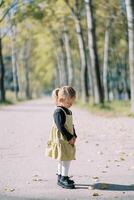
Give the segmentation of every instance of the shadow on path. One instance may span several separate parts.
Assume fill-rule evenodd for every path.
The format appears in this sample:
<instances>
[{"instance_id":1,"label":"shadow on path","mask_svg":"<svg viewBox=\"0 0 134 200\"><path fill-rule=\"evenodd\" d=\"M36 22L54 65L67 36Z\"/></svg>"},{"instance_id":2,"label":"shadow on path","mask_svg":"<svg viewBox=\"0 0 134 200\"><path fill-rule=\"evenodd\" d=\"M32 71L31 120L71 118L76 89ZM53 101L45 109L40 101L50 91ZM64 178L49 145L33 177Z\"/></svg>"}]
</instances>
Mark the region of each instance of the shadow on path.
<instances>
[{"instance_id":1,"label":"shadow on path","mask_svg":"<svg viewBox=\"0 0 134 200\"><path fill-rule=\"evenodd\" d=\"M75 188L78 189L91 189L89 188L94 189L102 190L117 191L134 191L134 185L121 185L117 184L105 183L97 183L92 185L90 184L75 184Z\"/></svg>"}]
</instances>

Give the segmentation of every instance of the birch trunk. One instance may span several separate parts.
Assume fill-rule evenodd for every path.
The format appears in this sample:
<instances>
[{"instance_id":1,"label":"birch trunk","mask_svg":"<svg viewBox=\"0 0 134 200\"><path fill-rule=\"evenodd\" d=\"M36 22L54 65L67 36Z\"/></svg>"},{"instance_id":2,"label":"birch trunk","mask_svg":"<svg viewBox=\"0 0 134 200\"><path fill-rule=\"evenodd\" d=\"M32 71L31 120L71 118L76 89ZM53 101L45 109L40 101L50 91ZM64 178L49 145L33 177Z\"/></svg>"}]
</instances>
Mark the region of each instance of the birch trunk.
<instances>
[{"instance_id":1,"label":"birch trunk","mask_svg":"<svg viewBox=\"0 0 134 200\"><path fill-rule=\"evenodd\" d=\"M125 65L124 68L125 73L124 71L125 75L124 80L125 78L124 82L125 80L125 85L127 96L129 100L131 99L130 90L128 76L129 76L128 72L127 59L128 56L126 55L123 57Z\"/></svg>"},{"instance_id":2,"label":"birch trunk","mask_svg":"<svg viewBox=\"0 0 134 200\"><path fill-rule=\"evenodd\" d=\"M53 36L53 42L55 50L55 55L57 63L56 67L56 71L57 77L56 76L57 81L56 81L58 85L57 85L58 87L66 85L68 85L68 76L67 67L66 56L64 40L64 33L60 34L59 33L59 32L55 30L51 27L49 27L49 30L50 32Z\"/></svg>"},{"instance_id":3,"label":"birch trunk","mask_svg":"<svg viewBox=\"0 0 134 200\"><path fill-rule=\"evenodd\" d=\"M60 56L60 62L61 70L61 74L62 78L61 76L61 81L62 87L64 85L68 85L68 75L66 63L66 57L65 52L64 43L62 38L60 38L60 42L59 40L61 49Z\"/></svg>"},{"instance_id":4,"label":"birch trunk","mask_svg":"<svg viewBox=\"0 0 134 200\"><path fill-rule=\"evenodd\" d=\"M57 87L59 87L63 85L64 85L64 79L63 81L64 78L62 72L63 68L62 70L63 67L60 65L62 65L61 58L61 54L57 52L54 54L56 55L57 63L56 67L56 71L57 77L56 75L57 82L56 80L57 84Z\"/></svg>"},{"instance_id":5,"label":"birch trunk","mask_svg":"<svg viewBox=\"0 0 134 200\"><path fill-rule=\"evenodd\" d=\"M84 41L82 32L82 28L81 27L79 18L77 18L79 17L75 18L75 22L77 37L79 48L80 53L81 67L81 87L82 99L83 103L88 102L89 95L88 92L88 68L87 64L86 53Z\"/></svg>"},{"instance_id":6,"label":"birch trunk","mask_svg":"<svg viewBox=\"0 0 134 200\"><path fill-rule=\"evenodd\" d=\"M90 0L85 0L85 4L87 17L88 35L88 42L90 58L91 60L92 76L94 91L94 103L98 104L99 103L103 103L104 99L103 94L103 90L100 75L99 63L98 58L96 43L95 27L94 22L92 8L92 1Z\"/></svg>"},{"instance_id":7,"label":"birch trunk","mask_svg":"<svg viewBox=\"0 0 134 200\"><path fill-rule=\"evenodd\" d=\"M75 27L77 36L78 43L80 55L81 67L81 73L80 77L81 81L81 94L83 103L88 102L89 97L88 88L88 68L86 56L86 51L83 35L82 29L80 21L80 15L78 7L78 0L75 0L74 3L74 8L71 7L69 2L68 0L64 0L67 5L69 8L73 17L75 23Z\"/></svg>"},{"instance_id":8,"label":"birch trunk","mask_svg":"<svg viewBox=\"0 0 134 200\"><path fill-rule=\"evenodd\" d=\"M108 84L107 80L108 74L108 58L109 54L108 56L109 52L109 42L110 28L110 24L108 21L106 28L105 34L104 45L104 53L103 68L103 81L104 93L104 97L105 101L108 101L109 97L108 99Z\"/></svg>"},{"instance_id":9,"label":"birch trunk","mask_svg":"<svg viewBox=\"0 0 134 200\"><path fill-rule=\"evenodd\" d=\"M25 95L27 99L31 99L30 87L29 72L29 61L28 63L29 59L30 47L30 41L29 43L28 39L25 39L24 43L23 58L24 65L25 75L25 82L26 80L25 87Z\"/></svg>"},{"instance_id":10,"label":"birch trunk","mask_svg":"<svg viewBox=\"0 0 134 200\"><path fill-rule=\"evenodd\" d=\"M60 65L59 58L57 50L55 52L55 82L54 80L55 84L55 88L60 86Z\"/></svg>"},{"instance_id":11,"label":"birch trunk","mask_svg":"<svg viewBox=\"0 0 134 200\"><path fill-rule=\"evenodd\" d=\"M5 102L5 89L4 85L5 73L5 69L3 60L2 47L2 43L1 32L0 34L0 100L1 102Z\"/></svg>"},{"instance_id":12,"label":"birch trunk","mask_svg":"<svg viewBox=\"0 0 134 200\"><path fill-rule=\"evenodd\" d=\"M134 112L134 1L132 0L125 0L126 6L127 15L128 25L128 38L129 54L129 59L130 75L130 80L131 96L131 111Z\"/></svg>"},{"instance_id":13,"label":"birch trunk","mask_svg":"<svg viewBox=\"0 0 134 200\"><path fill-rule=\"evenodd\" d=\"M67 28L65 24L64 25L64 39L66 54L67 62L68 76L68 84L71 86L75 85L74 84L74 71L72 61L71 50L70 46L70 42Z\"/></svg>"},{"instance_id":14,"label":"birch trunk","mask_svg":"<svg viewBox=\"0 0 134 200\"><path fill-rule=\"evenodd\" d=\"M58 62L59 62L57 59L57 63L55 65L55 79L54 84L55 82L55 88L60 86L60 79L59 66Z\"/></svg>"},{"instance_id":15,"label":"birch trunk","mask_svg":"<svg viewBox=\"0 0 134 200\"><path fill-rule=\"evenodd\" d=\"M13 85L16 99L18 99L19 86L18 77L18 73L17 58L17 54L15 45L16 41L15 42L16 38L16 33L15 33L16 31L14 26L12 29L11 41L12 47L12 65L13 79Z\"/></svg>"}]
</instances>

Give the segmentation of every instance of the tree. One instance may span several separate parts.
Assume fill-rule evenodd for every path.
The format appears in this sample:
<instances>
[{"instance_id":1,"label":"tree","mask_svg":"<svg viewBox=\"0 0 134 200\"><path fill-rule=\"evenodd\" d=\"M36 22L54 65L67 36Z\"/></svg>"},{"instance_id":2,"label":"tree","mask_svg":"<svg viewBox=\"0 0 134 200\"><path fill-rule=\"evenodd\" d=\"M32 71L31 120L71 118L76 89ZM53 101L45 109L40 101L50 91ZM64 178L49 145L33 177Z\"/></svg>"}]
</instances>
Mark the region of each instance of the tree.
<instances>
[{"instance_id":1,"label":"tree","mask_svg":"<svg viewBox=\"0 0 134 200\"><path fill-rule=\"evenodd\" d=\"M17 55L16 40L16 29L15 25L14 25L11 30L11 37L12 53L12 64L13 80L13 86L16 99L17 101L18 97L19 88L18 73L18 68L17 59Z\"/></svg>"},{"instance_id":2,"label":"tree","mask_svg":"<svg viewBox=\"0 0 134 200\"><path fill-rule=\"evenodd\" d=\"M92 71L92 77L94 93L94 103L98 104L99 103L103 103L104 99L103 92L102 82L101 84L100 68L98 58L97 46L96 41L95 24L95 20L93 16L92 0L85 0L85 4L87 17L88 35L88 44L90 56L91 67Z\"/></svg>"},{"instance_id":3,"label":"tree","mask_svg":"<svg viewBox=\"0 0 134 200\"><path fill-rule=\"evenodd\" d=\"M3 36L2 36L1 32L2 28L0 26L0 67L1 71L0 78L0 83L1 95L0 97L1 101L5 101L6 100L5 93L5 88L4 84L5 78L5 70L3 55L2 50L3 52L2 39L5 37ZM0 3L1 11L2 17L1 15L0 22L2 24L9 13L17 4L17 2L14 2L12 3L8 0L6 2L3 0Z\"/></svg>"},{"instance_id":4,"label":"tree","mask_svg":"<svg viewBox=\"0 0 134 200\"><path fill-rule=\"evenodd\" d=\"M128 23L128 38L129 54L129 59L130 75L130 79L131 95L131 111L134 112L134 1L132 0L125 0L126 4L127 17Z\"/></svg>"},{"instance_id":5,"label":"tree","mask_svg":"<svg viewBox=\"0 0 134 200\"><path fill-rule=\"evenodd\" d=\"M103 69L103 81L104 93L104 97L105 101L108 101L108 95L109 97L108 92L108 85L107 83L108 79L107 81L108 73L108 60L109 54L108 56L109 52L109 43L110 27L109 20L106 25L105 35L104 44L104 54Z\"/></svg>"},{"instance_id":6,"label":"tree","mask_svg":"<svg viewBox=\"0 0 134 200\"><path fill-rule=\"evenodd\" d=\"M5 88L4 84L5 74L5 68L3 60L2 46L2 42L1 31L0 29L0 101L4 102L5 100Z\"/></svg>"},{"instance_id":7,"label":"tree","mask_svg":"<svg viewBox=\"0 0 134 200\"><path fill-rule=\"evenodd\" d=\"M68 34L69 30L68 32L67 21L65 17L64 22L64 31L63 33L64 37L64 41L66 53L67 62L68 74L68 83L70 86L74 86L74 72L72 60L71 50L70 43L69 32Z\"/></svg>"},{"instance_id":8,"label":"tree","mask_svg":"<svg viewBox=\"0 0 134 200\"><path fill-rule=\"evenodd\" d=\"M81 67L81 86L82 100L84 103L88 101L89 96L88 89L88 68L86 54L86 49L84 39L83 32L81 24L81 19L80 21L81 15L80 17L80 12L78 4L79 4L78 1L79 0L75 0L74 5L74 7L71 6L68 0L65 0L65 2L69 8L73 17L75 23L75 27L77 36L78 43L80 55Z\"/></svg>"},{"instance_id":9,"label":"tree","mask_svg":"<svg viewBox=\"0 0 134 200\"><path fill-rule=\"evenodd\" d=\"M29 66L29 60L30 54L29 56L30 52L30 40L29 40L26 38L25 38L23 50L23 62L24 66L25 80L25 95L27 99L31 99L30 87L30 83L29 74L30 73Z\"/></svg>"}]
</instances>

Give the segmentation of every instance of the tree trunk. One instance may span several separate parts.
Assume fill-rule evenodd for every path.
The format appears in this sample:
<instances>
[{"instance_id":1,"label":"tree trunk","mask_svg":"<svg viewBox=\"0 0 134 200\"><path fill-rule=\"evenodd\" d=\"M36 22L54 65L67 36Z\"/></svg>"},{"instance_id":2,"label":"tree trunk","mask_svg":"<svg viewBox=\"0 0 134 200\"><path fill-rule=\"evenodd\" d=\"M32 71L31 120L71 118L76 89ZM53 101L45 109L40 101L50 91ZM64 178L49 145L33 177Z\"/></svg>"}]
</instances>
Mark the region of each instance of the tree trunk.
<instances>
[{"instance_id":1,"label":"tree trunk","mask_svg":"<svg viewBox=\"0 0 134 200\"><path fill-rule=\"evenodd\" d=\"M55 31L52 27L49 27L49 30L53 37L53 42L55 50L55 54L56 60L57 62L55 71L57 75L56 77L57 81L56 82L58 87L66 85L68 85L68 73L67 68L66 55L64 43L65 43L64 40L64 33L60 34L59 33L56 29Z\"/></svg>"},{"instance_id":2,"label":"tree trunk","mask_svg":"<svg viewBox=\"0 0 134 200\"><path fill-rule=\"evenodd\" d=\"M56 67L56 71L57 77L56 75L57 82L56 80L57 84L57 87L61 87L59 86L64 85L63 80L64 77L63 76L62 72L61 59L61 54L57 52L54 54L56 55L57 63Z\"/></svg>"},{"instance_id":3,"label":"tree trunk","mask_svg":"<svg viewBox=\"0 0 134 200\"><path fill-rule=\"evenodd\" d=\"M94 97L94 90L93 86L92 73L91 64L89 55L88 53L87 57L88 71L89 82L88 80L89 84L89 98L91 94L92 97Z\"/></svg>"},{"instance_id":4,"label":"tree trunk","mask_svg":"<svg viewBox=\"0 0 134 200\"><path fill-rule=\"evenodd\" d=\"M26 84L25 91L25 95L27 99L31 99L30 87L29 72L29 64L28 60L29 60L30 47L30 43L27 38L24 43L24 47L23 58L24 63L25 77Z\"/></svg>"},{"instance_id":5,"label":"tree trunk","mask_svg":"<svg viewBox=\"0 0 134 200\"><path fill-rule=\"evenodd\" d=\"M128 76L129 76L128 69L128 64L127 59L128 55L127 54L126 56L127 52L123 58L124 60L124 69L125 73L124 71L125 76L124 77L125 85L127 96L129 100L131 99L131 95L130 92L131 94L130 90Z\"/></svg>"},{"instance_id":6,"label":"tree trunk","mask_svg":"<svg viewBox=\"0 0 134 200\"><path fill-rule=\"evenodd\" d=\"M76 30L78 43L80 55L81 67L81 87L82 99L83 103L88 102L89 97L88 88L88 68L86 56L86 51L83 35L82 29L80 21L80 16L78 6L78 0L75 0L75 4L74 8L71 7L69 2L68 0L64 0L67 5L69 8L72 14L73 18L75 22L75 26Z\"/></svg>"},{"instance_id":7,"label":"tree trunk","mask_svg":"<svg viewBox=\"0 0 134 200\"><path fill-rule=\"evenodd\" d=\"M86 55L85 45L84 42L82 30L79 18L78 16L76 19L75 17L75 23L77 36L79 48L80 53L81 67L81 87L82 99L83 103L89 102L88 101L89 96L88 91L88 69Z\"/></svg>"},{"instance_id":8,"label":"tree trunk","mask_svg":"<svg viewBox=\"0 0 134 200\"><path fill-rule=\"evenodd\" d=\"M74 86L74 71L72 62L71 51L69 37L67 28L65 22L64 24L64 39L66 54L67 62L68 76L68 83L70 86Z\"/></svg>"},{"instance_id":9,"label":"tree trunk","mask_svg":"<svg viewBox=\"0 0 134 200\"><path fill-rule=\"evenodd\" d=\"M104 53L103 68L103 81L104 93L104 97L105 101L108 101L109 97L108 99L108 79L107 81L108 75L108 58L109 54L108 56L109 52L109 41L110 29L109 31L110 27L110 22L107 22L105 33L104 48Z\"/></svg>"},{"instance_id":10,"label":"tree trunk","mask_svg":"<svg viewBox=\"0 0 134 200\"><path fill-rule=\"evenodd\" d=\"M61 51L60 52L60 60L61 72L62 80L61 78L62 82L61 80L62 87L64 85L68 85L68 75L66 63L66 57L64 44L63 39L63 37L59 39Z\"/></svg>"},{"instance_id":11,"label":"tree trunk","mask_svg":"<svg viewBox=\"0 0 134 200\"><path fill-rule=\"evenodd\" d=\"M61 84L60 84L60 70L59 70L59 61L57 60L57 63L55 64L55 80L54 80L54 83L55 83L55 88L60 86ZM58 59L58 58L57 58Z\"/></svg>"},{"instance_id":12,"label":"tree trunk","mask_svg":"<svg viewBox=\"0 0 134 200\"><path fill-rule=\"evenodd\" d=\"M54 79L55 77L54 84L55 84L54 87L55 88L60 86L60 66L58 65L60 65L58 53L56 47L55 49L55 75Z\"/></svg>"},{"instance_id":13,"label":"tree trunk","mask_svg":"<svg viewBox=\"0 0 134 200\"><path fill-rule=\"evenodd\" d=\"M1 33L0 36L0 100L1 102L5 102L5 89L4 85L5 71L3 59L2 48L2 42Z\"/></svg>"},{"instance_id":14,"label":"tree trunk","mask_svg":"<svg viewBox=\"0 0 134 200\"><path fill-rule=\"evenodd\" d=\"M16 40L15 27L13 27L12 30L12 34L11 38L12 44L12 64L13 78L13 83L15 95L16 99L18 99L19 86L18 77L18 73L17 58L17 53L15 45L16 41L14 40Z\"/></svg>"},{"instance_id":15,"label":"tree trunk","mask_svg":"<svg viewBox=\"0 0 134 200\"><path fill-rule=\"evenodd\" d=\"M95 28L93 15L92 6L92 1L90 0L85 0L85 4L87 17L88 35L88 42L90 57L91 61L92 73L93 78L92 76L94 91L94 103L98 104L99 103L103 103L104 99L102 83L101 82L100 71L98 58L96 42Z\"/></svg>"},{"instance_id":16,"label":"tree trunk","mask_svg":"<svg viewBox=\"0 0 134 200\"><path fill-rule=\"evenodd\" d=\"M129 58L130 74L130 80L131 96L131 111L134 112L134 1L132 0L125 0L126 4L127 17L128 23L128 37L129 53Z\"/></svg>"}]
</instances>

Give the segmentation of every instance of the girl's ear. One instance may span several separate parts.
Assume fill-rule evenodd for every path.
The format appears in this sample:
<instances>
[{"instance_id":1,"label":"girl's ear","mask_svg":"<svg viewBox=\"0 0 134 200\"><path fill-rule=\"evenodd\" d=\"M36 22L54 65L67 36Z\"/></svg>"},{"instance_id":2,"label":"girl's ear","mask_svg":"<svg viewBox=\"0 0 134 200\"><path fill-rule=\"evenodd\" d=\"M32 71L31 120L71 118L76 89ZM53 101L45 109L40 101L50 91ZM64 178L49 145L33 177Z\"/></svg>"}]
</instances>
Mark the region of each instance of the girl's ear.
<instances>
[{"instance_id":1,"label":"girl's ear","mask_svg":"<svg viewBox=\"0 0 134 200\"><path fill-rule=\"evenodd\" d=\"M59 102L63 102L62 103L66 100L64 98L60 98L59 101Z\"/></svg>"}]
</instances>

